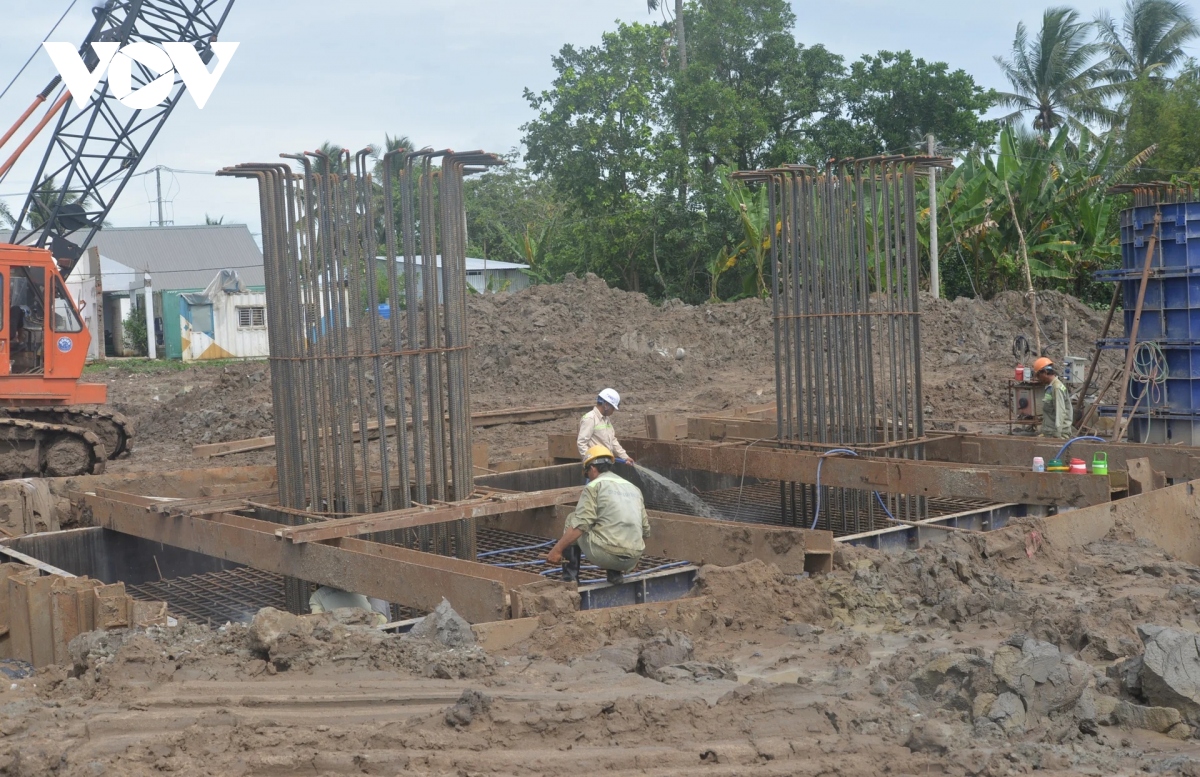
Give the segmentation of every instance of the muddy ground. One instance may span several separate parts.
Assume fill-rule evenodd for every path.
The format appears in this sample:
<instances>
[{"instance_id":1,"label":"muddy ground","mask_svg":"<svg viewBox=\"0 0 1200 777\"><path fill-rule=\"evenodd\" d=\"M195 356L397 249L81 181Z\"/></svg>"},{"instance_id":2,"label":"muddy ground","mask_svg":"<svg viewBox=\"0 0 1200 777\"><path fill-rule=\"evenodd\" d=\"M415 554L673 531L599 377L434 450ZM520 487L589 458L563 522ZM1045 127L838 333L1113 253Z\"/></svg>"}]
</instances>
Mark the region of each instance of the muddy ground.
<instances>
[{"instance_id":1,"label":"muddy ground","mask_svg":"<svg viewBox=\"0 0 1200 777\"><path fill-rule=\"evenodd\" d=\"M1164 689L1150 656L1200 643L1200 568L1179 562L1118 524L1102 541L1068 551L1044 540L1044 523L1031 519L989 535L962 534L915 552L888 555L849 547L838 551L832 575L797 580L759 562L726 569L703 568L690 598L669 604L616 611L543 614L531 636L499 650L383 635L339 614L297 618L264 611L253 626L180 627L80 638L73 646L73 665L0 682L0 775L551 775L597 773L616 775L1135 774L1200 774L1200 706ZM601 385L615 385L625 396L617 430L637 432L647 411L700 412L773 400L771 310L765 302L659 307L590 278L509 295L472 299L472 401L475 409L587 402ZM270 450L206 461L193 458L190 445L271 433L269 369L261 362L144 370L118 365L91 374L108 382L113 404L140 424L133 453L113 464L112 471L273 462ZM991 302L922 300L926 397L930 418L981 424L1005 420L1012 337L1031 334L1022 297L1007 294ZM1073 342L1098 333L1104 316L1062 295L1044 294L1038 303L1054 354L1065 316ZM575 428L574 418L550 423L482 430L495 458Z\"/></svg>"},{"instance_id":2,"label":"muddy ground","mask_svg":"<svg viewBox=\"0 0 1200 777\"><path fill-rule=\"evenodd\" d=\"M647 412L700 413L775 401L772 313L769 301L753 300L691 307L677 301L656 307L643 295L609 287L595 275L513 293L470 297L472 410L589 403L602 386L616 387L624 399L616 421L618 432L637 433ZM137 430L133 454L110 464L110 471L195 466L191 445L273 434L269 368L264 360L188 367L115 364L89 373L87 379L107 382L111 405L134 420ZM1012 340L1020 334L1034 342L1028 305L1021 295L1010 291L990 301L920 299L926 417L940 427L999 430L1008 417L1006 382L1013 374ZM1072 355L1091 356L1089 342L1099 336L1105 316L1062 293L1041 292L1038 310L1046 352L1060 357L1065 318ZM576 417L553 422L477 430L476 439L488 443L494 461L508 457L517 449L534 446L543 451L546 434L574 432ZM273 453L266 450L213 460L220 465L273 464ZM1106 353L1094 383L1103 387L1118 366L1112 351Z\"/></svg>"},{"instance_id":3,"label":"muddy ground","mask_svg":"<svg viewBox=\"0 0 1200 777\"><path fill-rule=\"evenodd\" d=\"M704 568L690 598L658 607L545 615L525 641L490 653L470 643L455 646L374 632L339 614L299 618L265 610L252 626L154 628L139 634L84 635L72 645L73 664L0 685L0 775L289 775L298 774L553 775L583 773L622 775L833 775L1200 774L1200 747L1192 736L1200 708L1165 696L1141 664L1144 638L1160 625L1195 638L1200 570L1132 540L1124 525L1093 545L1068 553L1042 540L1043 523L1031 520L988 535L957 535L946 543L896 555L850 549L839 552L833 574L815 580L786 577L758 561L726 569Z\"/></svg>"}]
</instances>

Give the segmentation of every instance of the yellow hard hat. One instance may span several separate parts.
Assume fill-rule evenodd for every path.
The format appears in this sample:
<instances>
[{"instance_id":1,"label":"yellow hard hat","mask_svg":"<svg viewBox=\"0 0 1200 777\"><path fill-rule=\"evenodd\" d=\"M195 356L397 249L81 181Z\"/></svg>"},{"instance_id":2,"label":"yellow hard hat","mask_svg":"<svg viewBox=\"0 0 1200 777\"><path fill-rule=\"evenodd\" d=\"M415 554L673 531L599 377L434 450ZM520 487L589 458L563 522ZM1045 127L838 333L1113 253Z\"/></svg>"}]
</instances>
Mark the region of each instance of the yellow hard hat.
<instances>
[{"instance_id":1,"label":"yellow hard hat","mask_svg":"<svg viewBox=\"0 0 1200 777\"><path fill-rule=\"evenodd\" d=\"M583 465L586 470L596 460L608 458L611 463L614 458L613 454L605 445L594 445L588 449Z\"/></svg>"}]
</instances>

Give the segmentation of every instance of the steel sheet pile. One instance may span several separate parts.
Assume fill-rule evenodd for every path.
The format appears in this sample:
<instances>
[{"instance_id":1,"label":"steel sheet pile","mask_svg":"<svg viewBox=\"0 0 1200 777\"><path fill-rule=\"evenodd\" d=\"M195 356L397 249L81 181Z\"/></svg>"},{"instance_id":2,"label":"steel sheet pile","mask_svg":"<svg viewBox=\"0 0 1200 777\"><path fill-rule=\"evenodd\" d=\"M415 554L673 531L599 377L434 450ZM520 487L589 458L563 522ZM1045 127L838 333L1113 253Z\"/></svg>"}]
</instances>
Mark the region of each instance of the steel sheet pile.
<instances>
[{"instance_id":1,"label":"steel sheet pile","mask_svg":"<svg viewBox=\"0 0 1200 777\"><path fill-rule=\"evenodd\" d=\"M467 498L473 493L472 444L467 358L464 175L501 163L497 156L481 152L395 150L383 157L381 187L370 174L371 148L353 155L280 155L297 163L245 164L224 169L218 175L257 179L260 193L280 500L296 523L337 516L386 511ZM376 538L466 559L475 559L474 525L466 520ZM378 256L377 229L382 230L386 256Z\"/></svg>"},{"instance_id":2,"label":"steel sheet pile","mask_svg":"<svg viewBox=\"0 0 1200 777\"><path fill-rule=\"evenodd\" d=\"M779 442L784 445L834 455L887 456L921 459L924 431L919 318L916 177L930 167L946 165L949 160L935 157L880 157L832 162L823 170L802 165L734 174L740 179L768 187L768 210L775 237L770 241ZM854 489L821 487L819 498L815 484L780 483L784 523L807 525L815 518L817 527L848 534L887 526L883 505L896 517L911 520L925 517L926 505L919 497Z\"/></svg>"}]
</instances>

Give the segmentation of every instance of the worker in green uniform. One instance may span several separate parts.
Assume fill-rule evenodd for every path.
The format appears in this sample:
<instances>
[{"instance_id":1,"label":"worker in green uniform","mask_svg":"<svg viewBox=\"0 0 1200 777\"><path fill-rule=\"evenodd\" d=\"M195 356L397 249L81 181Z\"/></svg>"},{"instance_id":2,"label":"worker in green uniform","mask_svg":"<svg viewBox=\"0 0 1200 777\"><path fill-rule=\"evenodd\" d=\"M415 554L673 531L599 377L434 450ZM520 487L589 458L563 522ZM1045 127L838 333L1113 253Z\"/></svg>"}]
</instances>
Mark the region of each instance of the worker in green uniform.
<instances>
[{"instance_id":1,"label":"worker in green uniform","mask_svg":"<svg viewBox=\"0 0 1200 777\"><path fill-rule=\"evenodd\" d=\"M588 483L584 488L575 510L567 518L563 535L547 555L546 560L552 564L562 563L564 581L577 582L582 556L606 571L608 583L620 583L625 573L636 567L645 550L645 538L650 535L650 526L641 491L634 485L612 472L615 456L604 445L594 445L587 451L583 467Z\"/></svg>"},{"instance_id":2,"label":"worker in green uniform","mask_svg":"<svg viewBox=\"0 0 1200 777\"><path fill-rule=\"evenodd\" d=\"M1046 357L1041 357L1034 362L1035 379L1046 386L1042 404L1042 417L1041 436L1068 440L1072 435L1073 408L1069 393L1065 385L1057 376L1053 361Z\"/></svg>"}]
</instances>

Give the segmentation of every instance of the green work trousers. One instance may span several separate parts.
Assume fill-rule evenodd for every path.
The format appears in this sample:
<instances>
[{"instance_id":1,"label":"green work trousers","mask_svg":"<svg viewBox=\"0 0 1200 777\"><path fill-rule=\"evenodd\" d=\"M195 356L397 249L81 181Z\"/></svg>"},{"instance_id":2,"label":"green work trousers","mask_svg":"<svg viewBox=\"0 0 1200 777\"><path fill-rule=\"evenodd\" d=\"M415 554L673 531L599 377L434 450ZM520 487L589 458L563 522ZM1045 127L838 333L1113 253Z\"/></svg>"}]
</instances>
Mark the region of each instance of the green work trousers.
<instances>
[{"instance_id":1,"label":"green work trousers","mask_svg":"<svg viewBox=\"0 0 1200 777\"><path fill-rule=\"evenodd\" d=\"M603 569L617 571L623 573L627 572L635 568L640 560L641 554L629 557L618 556L592 543L589 538L589 534L583 533L576 542L583 554L590 562Z\"/></svg>"}]
</instances>

